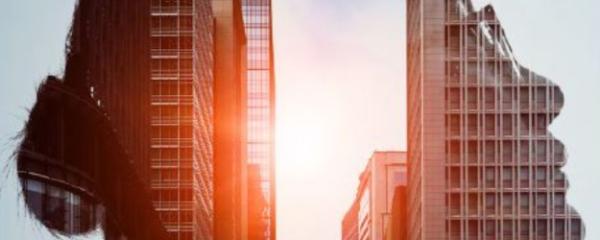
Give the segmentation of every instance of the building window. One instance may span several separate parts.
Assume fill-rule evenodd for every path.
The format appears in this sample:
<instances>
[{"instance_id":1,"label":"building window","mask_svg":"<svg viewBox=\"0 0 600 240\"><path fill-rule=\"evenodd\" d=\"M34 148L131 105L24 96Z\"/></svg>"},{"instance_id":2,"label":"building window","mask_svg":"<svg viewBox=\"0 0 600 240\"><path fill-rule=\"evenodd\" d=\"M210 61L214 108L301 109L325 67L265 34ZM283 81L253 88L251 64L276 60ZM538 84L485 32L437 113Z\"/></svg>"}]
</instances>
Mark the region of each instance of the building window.
<instances>
[{"instance_id":1,"label":"building window","mask_svg":"<svg viewBox=\"0 0 600 240\"><path fill-rule=\"evenodd\" d=\"M538 193L536 197L536 203L537 213L539 214L543 214L547 213L547 194L543 193Z\"/></svg>"},{"instance_id":2,"label":"building window","mask_svg":"<svg viewBox=\"0 0 600 240\"><path fill-rule=\"evenodd\" d=\"M503 167L502 170L503 182L504 188L512 188L513 179L513 175L512 170L510 167Z\"/></svg>"},{"instance_id":3,"label":"building window","mask_svg":"<svg viewBox=\"0 0 600 240\"><path fill-rule=\"evenodd\" d=\"M520 151L519 155L520 157L520 162L525 163L529 162L530 158L530 146L529 141L525 140L520 142Z\"/></svg>"},{"instance_id":4,"label":"building window","mask_svg":"<svg viewBox=\"0 0 600 240\"><path fill-rule=\"evenodd\" d=\"M527 87L523 87L519 89L520 95L520 99L519 104L521 109L529 109L530 97L530 92L528 88Z\"/></svg>"},{"instance_id":5,"label":"building window","mask_svg":"<svg viewBox=\"0 0 600 240\"><path fill-rule=\"evenodd\" d=\"M537 236L540 237L545 237L548 235L547 226L547 220L542 219L538 219L537 222L536 226L537 230Z\"/></svg>"},{"instance_id":6,"label":"building window","mask_svg":"<svg viewBox=\"0 0 600 240\"><path fill-rule=\"evenodd\" d=\"M477 163L478 161L478 146L477 141L469 141L467 145L467 154L468 152L467 158L469 163Z\"/></svg>"},{"instance_id":7,"label":"building window","mask_svg":"<svg viewBox=\"0 0 600 240\"><path fill-rule=\"evenodd\" d=\"M538 135L546 135L547 133L547 127L549 124L547 121L546 115L545 115L540 114L535 117L535 134Z\"/></svg>"},{"instance_id":8,"label":"building window","mask_svg":"<svg viewBox=\"0 0 600 240\"><path fill-rule=\"evenodd\" d=\"M545 182L546 180L546 168L542 167L538 167L536 170L536 181L541 182Z\"/></svg>"},{"instance_id":9,"label":"building window","mask_svg":"<svg viewBox=\"0 0 600 240\"><path fill-rule=\"evenodd\" d=\"M484 99L485 109L489 109L487 110L494 109L495 107L496 102L495 95L496 97L496 92L494 88L486 88L484 94Z\"/></svg>"},{"instance_id":10,"label":"building window","mask_svg":"<svg viewBox=\"0 0 600 240\"><path fill-rule=\"evenodd\" d=\"M493 238L495 236L496 230L496 222L492 220L488 220L485 222L486 236L489 237Z\"/></svg>"},{"instance_id":11,"label":"building window","mask_svg":"<svg viewBox=\"0 0 600 240\"><path fill-rule=\"evenodd\" d=\"M460 90L457 88L450 88L448 91L448 106L450 110L456 110L460 109L460 101L461 99L460 94Z\"/></svg>"},{"instance_id":12,"label":"building window","mask_svg":"<svg viewBox=\"0 0 600 240\"><path fill-rule=\"evenodd\" d=\"M529 186L529 168L527 167L521 167L519 170L519 176L521 188L522 187L528 188Z\"/></svg>"},{"instance_id":13,"label":"building window","mask_svg":"<svg viewBox=\"0 0 600 240\"><path fill-rule=\"evenodd\" d=\"M448 115L448 123L449 135L452 136L460 136L460 116L456 114L452 114Z\"/></svg>"},{"instance_id":14,"label":"building window","mask_svg":"<svg viewBox=\"0 0 600 240\"><path fill-rule=\"evenodd\" d=\"M453 62L455 61L448 63L448 80L450 83L457 84L460 82L461 75L460 72L460 63L458 62Z\"/></svg>"},{"instance_id":15,"label":"building window","mask_svg":"<svg viewBox=\"0 0 600 240\"><path fill-rule=\"evenodd\" d=\"M460 163L461 154L461 142L459 141L449 141L448 144L450 160L450 163Z\"/></svg>"},{"instance_id":16,"label":"building window","mask_svg":"<svg viewBox=\"0 0 600 240\"><path fill-rule=\"evenodd\" d=\"M461 209L460 208L462 204L460 202L460 196L457 194L450 194L449 198L450 204L450 213L453 215L458 215L461 213Z\"/></svg>"},{"instance_id":17,"label":"building window","mask_svg":"<svg viewBox=\"0 0 600 240\"><path fill-rule=\"evenodd\" d=\"M496 200L494 193L486 193L485 197L485 201L486 211L488 214L495 214Z\"/></svg>"},{"instance_id":18,"label":"building window","mask_svg":"<svg viewBox=\"0 0 600 240\"><path fill-rule=\"evenodd\" d=\"M503 136L512 136L513 134L513 120L512 115L507 114L503 114L505 115L502 115L502 123L503 127L502 130Z\"/></svg>"},{"instance_id":19,"label":"building window","mask_svg":"<svg viewBox=\"0 0 600 240\"><path fill-rule=\"evenodd\" d=\"M504 220L503 223L503 235L505 238L503 239L512 239L513 233L513 224L512 220Z\"/></svg>"},{"instance_id":20,"label":"building window","mask_svg":"<svg viewBox=\"0 0 600 240\"><path fill-rule=\"evenodd\" d=\"M535 146L536 156L537 162L546 162L547 160L547 152L546 141L542 140L538 140L540 141L537 141Z\"/></svg>"},{"instance_id":21,"label":"building window","mask_svg":"<svg viewBox=\"0 0 600 240\"><path fill-rule=\"evenodd\" d=\"M520 209L522 214L529 214L530 206L530 198L528 193L521 193L519 198L520 204Z\"/></svg>"},{"instance_id":22,"label":"building window","mask_svg":"<svg viewBox=\"0 0 600 240\"><path fill-rule=\"evenodd\" d=\"M468 88L467 91L467 108L473 110L478 108L478 92L476 88Z\"/></svg>"},{"instance_id":23,"label":"building window","mask_svg":"<svg viewBox=\"0 0 600 240\"><path fill-rule=\"evenodd\" d=\"M460 26L458 25L450 25L448 26L447 39L447 44L449 57L459 57L460 55Z\"/></svg>"},{"instance_id":24,"label":"building window","mask_svg":"<svg viewBox=\"0 0 600 240\"><path fill-rule=\"evenodd\" d=\"M512 88L503 88L502 93L502 101L503 109L512 110L513 96Z\"/></svg>"},{"instance_id":25,"label":"building window","mask_svg":"<svg viewBox=\"0 0 600 240\"><path fill-rule=\"evenodd\" d=\"M520 233L521 237L528 238L530 234L530 225L528 220L521 220L520 229Z\"/></svg>"},{"instance_id":26,"label":"building window","mask_svg":"<svg viewBox=\"0 0 600 240\"><path fill-rule=\"evenodd\" d=\"M530 118L528 114L521 114L519 123L520 135L524 136L528 136L530 133Z\"/></svg>"},{"instance_id":27,"label":"building window","mask_svg":"<svg viewBox=\"0 0 600 240\"><path fill-rule=\"evenodd\" d=\"M509 141L505 140L506 141L502 141L502 158L503 162L507 163L511 163L513 160L513 141Z\"/></svg>"},{"instance_id":28,"label":"building window","mask_svg":"<svg viewBox=\"0 0 600 240\"><path fill-rule=\"evenodd\" d=\"M490 188L494 188L495 186L495 169L492 167L487 167L486 166L485 171L486 187Z\"/></svg>"},{"instance_id":29,"label":"building window","mask_svg":"<svg viewBox=\"0 0 600 240\"><path fill-rule=\"evenodd\" d=\"M544 87L539 87L537 88L536 89L536 95L535 99L536 108L541 109L547 108L546 107L547 99L546 88Z\"/></svg>"},{"instance_id":30,"label":"building window","mask_svg":"<svg viewBox=\"0 0 600 240\"><path fill-rule=\"evenodd\" d=\"M565 233L565 221L562 219L556 219L555 222L555 233L557 236L558 237L564 237Z\"/></svg>"},{"instance_id":31,"label":"building window","mask_svg":"<svg viewBox=\"0 0 600 240\"><path fill-rule=\"evenodd\" d=\"M491 163L495 162L496 148L496 143L493 141L486 141L485 144L485 162L490 163Z\"/></svg>"},{"instance_id":32,"label":"building window","mask_svg":"<svg viewBox=\"0 0 600 240\"><path fill-rule=\"evenodd\" d=\"M508 193L504 193L502 196L503 204L502 202L504 214L512 214L512 208L513 204L512 199L512 195Z\"/></svg>"},{"instance_id":33,"label":"building window","mask_svg":"<svg viewBox=\"0 0 600 240\"><path fill-rule=\"evenodd\" d=\"M566 204L565 203L565 194L563 193L557 193L554 198L554 202L555 210L557 213L564 213Z\"/></svg>"},{"instance_id":34,"label":"building window","mask_svg":"<svg viewBox=\"0 0 600 240\"><path fill-rule=\"evenodd\" d=\"M476 62L467 62L466 66L466 71L467 83L472 84L477 84L478 82L478 63ZM467 50L470 52L471 52L471 50Z\"/></svg>"},{"instance_id":35,"label":"building window","mask_svg":"<svg viewBox=\"0 0 600 240\"><path fill-rule=\"evenodd\" d=\"M479 185L479 172L477 168L475 167L468 167L467 171L468 177L467 175L468 179L469 187L472 188L477 188Z\"/></svg>"},{"instance_id":36,"label":"building window","mask_svg":"<svg viewBox=\"0 0 600 240\"><path fill-rule=\"evenodd\" d=\"M451 167L450 170L450 177L449 175L450 183L450 187L455 188L460 188L460 168L456 167Z\"/></svg>"}]
</instances>

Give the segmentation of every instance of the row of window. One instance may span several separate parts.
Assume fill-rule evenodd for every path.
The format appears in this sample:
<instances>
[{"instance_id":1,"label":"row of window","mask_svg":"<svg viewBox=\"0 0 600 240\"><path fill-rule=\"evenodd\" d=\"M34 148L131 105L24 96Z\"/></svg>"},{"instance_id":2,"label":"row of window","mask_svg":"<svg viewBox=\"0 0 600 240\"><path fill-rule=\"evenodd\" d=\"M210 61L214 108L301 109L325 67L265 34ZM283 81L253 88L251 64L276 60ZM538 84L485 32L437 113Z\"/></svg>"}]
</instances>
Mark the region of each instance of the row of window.
<instances>
[{"instance_id":1,"label":"row of window","mask_svg":"<svg viewBox=\"0 0 600 240\"><path fill-rule=\"evenodd\" d=\"M448 167L447 177L448 175L448 185L452 188L458 188L462 187L477 188L481 187L497 189L501 184L505 187L511 188L517 183L520 188L528 188L534 186L537 188L544 187L548 187L548 180L551 181L554 187L565 187L566 183L564 173L561 172L559 167L546 167L542 166L534 167L523 166L519 167L465 167Z\"/></svg>"},{"instance_id":2,"label":"row of window","mask_svg":"<svg viewBox=\"0 0 600 240\"><path fill-rule=\"evenodd\" d=\"M162 72L174 72L178 71L185 72L192 72L192 59L178 58L172 59L174 58L171 58L167 59L152 59L151 64L152 69L153 71Z\"/></svg>"},{"instance_id":3,"label":"row of window","mask_svg":"<svg viewBox=\"0 0 600 240\"><path fill-rule=\"evenodd\" d=\"M464 13L468 13L469 9L468 10L469 1L446 0L448 1L445 5L446 9L446 18L448 21L465 20L485 20L489 21L497 19L495 13L490 7L485 8L480 11L475 13L471 13L465 16Z\"/></svg>"},{"instance_id":4,"label":"row of window","mask_svg":"<svg viewBox=\"0 0 600 240\"><path fill-rule=\"evenodd\" d=\"M177 181L186 182L191 182L193 179L193 170L190 168L167 168L165 169L152 169L152 178L153 182L179 182Z\"/></svg>"},{"instance_id":5,"label":"row of window","mask_svg":"<svg viewBox=\"0 0 600 240\"><path fill-rule=\"evenodd\" d=\"M475 193L471 193L464 195L457 193L450 193L447 200L449 207L450 215L493 215L501 213L505 215L513 214L517 213L522 216L529 214L538 215L543 214L547 214L551 212L555 214L563 214L567 213L567 208L565 194L561 192L553 194L543 193L485 193L479 194Z\"/></svg>"},{"instance_id":6,"label":"row of window","mask_svg":"<svg viewBox=\"0 0 600 240\"><path fill-rule=\"evenodd\" d=\"M166 16L153 16L151 20L151 27L153 30L164 29L162 30L171 29L183 29L191 31L193 28L193 16L178 15L174 16L164 15Z\"/></svg>"},{"instance_id":7,"label":"row of window","mask_svg":"<svg viewBox=\"0 0 600 240\"><path fill-rule=\"evenodd\" d=\"M446 117L447 132L450 137L465 136L517 136L515 135L528 136L531 134L538 136L543 136L549 134L547 130L550 120L554 118L556 114L550 114L541 113L537 114L447 114Z\"/></svg>"},{"instance_id":8,"label":"row of window","mask_svg":"<svg viewBox=\"0 0 600 240\"><path fill-rule=\"evenodd\" d=\"M165 36L161 37L153 37L152 40L152 49L159 50L175 50L179 49L184 50L191 50L193 47L192 37L190 36Z\"/></svg>"},{"instance_id":9,"label":"row of window","mask_svg":"<svg viewBox=\"0 0 600 240\"><path fill-rule=\"evenodd\" d=\"M191 82L183 81L153 81L152 86L152 95L157 96L191 96L193 93L193 87Z\"/></svg>"},{"instance_id":10,"label":"row of window","mask_svg":"<svg viewBox=\"0 0 600 240\"><path fill-rule=\"evenodd\" d=\"M192 148L190 147L182 147L180 148L151 148L150 153L150 157L153 159L192 159L193 153Z\"/></svg>"},{"instance_id":11,"label":"row of window","mask_svg":"<svg viewBox=\"0 0 600 240\"><path fill-rule=\"evenodd\" d=\"M152 126L151 129L151 137L154 138L192 138L193 133L193 129L192 126L188 125L182 125L178 126Z\"/></svg>"},{"instance_id":12,"label":"row of window","mask_svg":"<svg viewBox=\"0 0 600 240\"><path fill-rule=\"evenodd\" d=\"M534 239L547 239L551 236L560 237L565 240L568 234L572 240L578 240L582 239L582 232L581 221L578 219L525 219L523 220L487 220L483 221L471 220L462 221L458 220L448 220L448 226L450 233L450 239L478 239L478 236L487 237L483 239L514 239L518 236L526 238L535 237Z\"/></svg>"},{"instance_id":13,"label":"row of window","mask_svg":"<svg viewBox=\"0 0 600 240\"><path fill-rule=\"evenodd\" d=\"M189 7L193 6L193 4L194 0L152 0L151 5L154 7L171 7L182 6Z\"/></svg>"},{"instance_id":14,"label":"row of window","mask_svg":"<svg viewBox=\"0 0 600 240\"><path fill-rule=\"evenodd\" d=\"M494 85L517 85L515 84L524 85L530 84L533 85L543 85L548 84L548 80L544 77L536 74L528 69L520 67L508 59L481 59L449 58L446 62L446 68L447 84L454 85L460 83Z\"/></svg>"},{"instance_id":15,"label":"row of window","mask_svg":"<svg viewBox=\"0 0 600 240\"><path fill-rule=\"evenodd\" d=\"M193 201L193 194L192 189L152 189L152 198L154 201L169 202Z\"/></svg>"},{"instance_id":16,"label":"row of window","mask_svg":"<svg viewBox=\"0 0 600 240\"><path fill-rule=\"evenodd\" d=\"M192 116L192 106L190 105L152 105L151 108L151 113L153 117L164 118L174 118L178 117L187 118L191 118Z\"/></svg>"},{"instance_id":17,"label":"row of window","mask_svg":"<svg viewBox=\"0 0 600 240\"><path fill-rule=\"evenodd\" d=\"M538 110L546 109L548 107L559 107L563 101L563 96L558 87L550 88L542 86L536 87L483 87L479 88L473 87L464 88L452 87L447 88L446 102L447 108L451 110L470 109L474 110L481 109L493 110L497 108L504 109L512 109L517 108L527 110L529 109Z\"/></svg>"},{"instance_id":18,"label":"row of window","mask_svg":"<svg viewBox=\"0 0 600 240\"><path fill-rule=\"evenodd\" d=\"M193 212L189 210L175 211L168 210L166 211L159 211L159 215L161 220L165 223L184 222L190 223L193 222Z\"/></svg>"},{"instance_id":19,"label":"row of window","mask_svg":"<svg viewBox=\"0 0 600 240\"><path fill-rule=\"evenodd\" d=\"M447 144L448 163L452 164L457 163L530 163L534 162L541 163L546 163L550 162L557 163L562 163L565 158L564 145L557 140L527 140L511 141L509 140L495 141L488 140L484 141L477 141L473 140L467 141L449 140Z\"/></svg>"}]
</instances>

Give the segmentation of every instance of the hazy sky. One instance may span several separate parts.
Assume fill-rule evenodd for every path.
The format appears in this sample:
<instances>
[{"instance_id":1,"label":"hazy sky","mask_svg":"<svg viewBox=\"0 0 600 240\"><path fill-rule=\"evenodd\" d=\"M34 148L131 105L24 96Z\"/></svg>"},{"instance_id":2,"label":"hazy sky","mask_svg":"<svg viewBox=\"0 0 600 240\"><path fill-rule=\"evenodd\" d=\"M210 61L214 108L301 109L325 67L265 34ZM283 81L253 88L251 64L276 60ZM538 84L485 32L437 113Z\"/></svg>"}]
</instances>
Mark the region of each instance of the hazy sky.
<instances>
[{"instance_id":1,"label":"hazy sky","mask_svg":"<svg viewBox=\"0 0 600 240\"><path fill-rule=\"evenodd\" d=\"M358 183L358 176L373 150L403 150L405 146L405 113L404 0L273 0L276 59L278 123L277 145L278 237L282 240L339 240L341 218L351 203ZM593 136L600 136L600 74L600 32L598 27L600 4L597 0L492 0L518 60L524 65L558 83L566 94L566 105L561 115L552 127L553 131L567 146L570 158L566 168L570 181L569 202L581 212L587 227L587 239L600 239L600 194L594 186L599 181L600 163L599 140ZM22 126L27 116L26 109L32 105L36 86L46 73L60 73L62 67L64 42L73 7L73 0L9 0L3 3L3 12L0 16L0 132L0 166L4 166L14 147L10 140ZM38 238L44 234L40 227L31 232L23 209L19 209L15 200L16 187L14 168L2 169L0 175L0 233L9 239Z\"/></svg>"}]
</instances>

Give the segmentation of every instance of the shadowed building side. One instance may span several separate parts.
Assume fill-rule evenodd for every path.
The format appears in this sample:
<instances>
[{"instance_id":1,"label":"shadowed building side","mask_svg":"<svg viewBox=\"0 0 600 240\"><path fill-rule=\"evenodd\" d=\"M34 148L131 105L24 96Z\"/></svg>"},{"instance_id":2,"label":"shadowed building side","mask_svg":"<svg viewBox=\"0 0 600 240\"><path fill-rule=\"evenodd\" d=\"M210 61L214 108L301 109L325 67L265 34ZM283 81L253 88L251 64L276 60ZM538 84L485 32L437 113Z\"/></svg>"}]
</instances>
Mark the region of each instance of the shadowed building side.
<instances>
[{"instance_id":1,"label":"shadowed building side","mask_svg":"<svg viewBox=\"0 0 600 240\"><path fill-rule=\"evenodd\" d=\"M150 9L150 1L92 0L79 0L77 5L67 46L68 57L77 58L71 64L78 64L86 70L84 79L76 79L74 83L89 90L89 94L99 103L108 115L116 131L119 141L125 148L135 169L145 184L149 184L150 178L149 145L150 139L150 92L151 86L149 81L150 69L150 17L148 13Z\"/></svg>"}]
</instances>

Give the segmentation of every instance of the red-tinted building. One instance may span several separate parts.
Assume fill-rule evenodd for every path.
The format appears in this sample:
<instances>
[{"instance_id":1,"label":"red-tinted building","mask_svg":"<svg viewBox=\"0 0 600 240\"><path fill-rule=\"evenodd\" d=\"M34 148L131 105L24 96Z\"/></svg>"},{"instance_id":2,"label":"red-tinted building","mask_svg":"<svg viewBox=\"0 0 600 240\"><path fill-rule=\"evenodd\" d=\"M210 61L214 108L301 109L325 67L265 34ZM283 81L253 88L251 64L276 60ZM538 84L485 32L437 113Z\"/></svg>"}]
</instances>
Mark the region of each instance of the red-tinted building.
<instances>
[{"instance_id":1,"label":"red-tinted building","mask_svg":"<svg viewBox=\"0 0 600 240\"><path fill-rule=\"evenodd\" d=\"M360 182L355 199L352 206L346 215L342 227L343 231L342 236L351 239L367 240L380 239L384 239L386 225L391 221L393 197L396 187L401 186L406 186L407 169L406 168L406 153L397 151L376 151L369 160L365 168L360 177Z\"/></svg>"}]
</instances>

